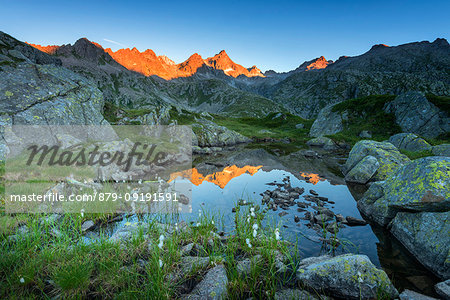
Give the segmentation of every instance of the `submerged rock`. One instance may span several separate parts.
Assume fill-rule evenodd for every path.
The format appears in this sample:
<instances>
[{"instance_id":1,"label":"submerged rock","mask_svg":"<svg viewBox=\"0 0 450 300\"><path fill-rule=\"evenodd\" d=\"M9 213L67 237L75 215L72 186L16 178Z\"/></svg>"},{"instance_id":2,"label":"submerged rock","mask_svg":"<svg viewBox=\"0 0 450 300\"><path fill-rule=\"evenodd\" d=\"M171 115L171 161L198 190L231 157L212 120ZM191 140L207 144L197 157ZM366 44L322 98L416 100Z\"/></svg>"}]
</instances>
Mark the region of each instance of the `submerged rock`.
<instances>
[{"instance_id":1,"label":"submerged rock","mask_svg":"<svg viewBox=\"0 0 450 300\"><path fill-rule=\"evenodd\" d=\"M401 154L395 146L388 142L379 142L367 140L357 142L350 152L347 160L343 167L343 172L345 176L362 161L367 156L371 156L377 159L379 166L376 173L371 178L372 181L377 181L386 179L388 175L395 171L399 167L409 162L410 161L405 155Z\"/></svg>"},{"instance_id":2,"label":"submerged rock","mask_svg":"<svg viewBox=\"0 0 450 300\"><path fill-rule=\"evenodd\" d=\"M445 279L450 277L450 211L445 212L433 212L410 213L402 212L397 214L392 223L391 227L391 231L396 238L425 266L441 278Z\"/></svg>"},{"instance_id":3,"label":"submerged rock","mask_svg":"<svg viewBox=\"0 0 450 300\"><path fill-rule=\"evenodd\" d=\"M347 299L369 299L376 298L379 293L383 293L390 298L395 298L398 294L385 272L376 268L365 255L359 255L347 254L330 258L327 256L302 261L296 275L298 281L306 287L318 291L323 291L337 297L341 297Z\"/></svg>"}]
</instances>

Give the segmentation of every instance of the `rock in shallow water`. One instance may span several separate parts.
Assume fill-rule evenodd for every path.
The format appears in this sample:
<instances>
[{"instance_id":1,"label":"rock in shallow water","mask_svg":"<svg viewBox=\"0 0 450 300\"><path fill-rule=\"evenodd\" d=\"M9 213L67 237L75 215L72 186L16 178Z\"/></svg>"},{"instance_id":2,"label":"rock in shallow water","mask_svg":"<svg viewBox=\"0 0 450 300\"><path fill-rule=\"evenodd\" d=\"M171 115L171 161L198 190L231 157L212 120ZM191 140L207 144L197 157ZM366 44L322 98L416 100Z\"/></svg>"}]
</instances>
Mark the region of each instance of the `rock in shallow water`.
<instances>
[{"instance_id":1,"label":"rock in shallow water","mask_svg":"<svg viewBox=\"0 0 450 300\"><path fill-rule=\"evenodd\" d=\"M401 133L394 135L389 138L389 142L391 143L399 149L401 150L405 150L415 152L425 151L429 151L433 148L432 147L428 142L414 134L410 133Z\"/></svg>"},{"instance_id":2,"label":"rock in shallow water","mask_svg":"<svg viewBox=\"0 0 450 300\"><path fill-rule=\"evenodd\" d=\"M390 298L395 298L398 294L385 272L376 268L365 255L359 255L347 254L331 258L327 256L303 260L300 265L296 275L298 281L306 287L311 289L323 291L337 297L341 297L347 299L369 299L376 298L380 292L386 295Z\"/></svg>"},{"instance_id":3,"label":"rock in shallow water","mask_svg":"<svg viewBox=\"0 0 450 300\"><path fill-rule=\"evenodd\" d=\"M450 212L431 213L433 212L411 213L402 212L397 214L392 223L391 231L396 238L425 266L441 278L445 279L450 277Z\"/></svg>"}]
</instances>

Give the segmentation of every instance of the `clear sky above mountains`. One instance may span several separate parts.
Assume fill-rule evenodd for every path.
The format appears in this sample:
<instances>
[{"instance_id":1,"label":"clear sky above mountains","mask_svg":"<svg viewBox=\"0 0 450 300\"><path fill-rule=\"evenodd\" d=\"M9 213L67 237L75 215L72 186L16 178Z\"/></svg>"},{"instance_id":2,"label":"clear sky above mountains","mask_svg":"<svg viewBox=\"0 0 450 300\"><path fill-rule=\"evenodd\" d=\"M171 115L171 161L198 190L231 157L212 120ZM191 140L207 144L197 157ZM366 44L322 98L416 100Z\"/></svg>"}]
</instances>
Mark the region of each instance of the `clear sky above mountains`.
<instances>
[{"instance_id":1,"label":"clear sky above mountains","mask_svg":"<svg viewBox=\"0 0 450 300\"><path fill-rule=\"evenodd\" d=\"M322 55L334 60L343 55L357 55L367 51L374 44L396 45L413 41L432 40L438 37L449 38L450 24L450 1L345 1L223 1L35 1L20 1L0 0L2 15L0 19L0 29L20 40L43 45L74 43L79 37L85 37L113 50L126 47L136 47L141 51L150 48L160 55L164 54L178 63L183 61L196 52L206 58L214 55L224 48L234 61L247 67L256 65L263 70L287 71L294 69L302 62Z\"/></svg>"}]
</instances>

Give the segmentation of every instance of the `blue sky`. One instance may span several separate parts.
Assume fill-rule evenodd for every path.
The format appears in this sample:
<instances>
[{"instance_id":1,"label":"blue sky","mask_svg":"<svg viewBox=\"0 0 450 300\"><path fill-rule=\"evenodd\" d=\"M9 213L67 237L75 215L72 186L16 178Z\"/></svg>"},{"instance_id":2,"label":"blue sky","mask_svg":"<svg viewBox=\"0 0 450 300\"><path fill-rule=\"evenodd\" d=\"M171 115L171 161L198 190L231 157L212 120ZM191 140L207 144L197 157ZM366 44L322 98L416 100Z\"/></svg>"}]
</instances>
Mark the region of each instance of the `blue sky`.
<instances>
[{"instance_id":1,"label":"blue sky","mask_svg":"<svg viewBox=\"0 0 450 300\"><path fill-rule=\"evenodd\" d=\"M374 44L381 43L395 45L414 41L433 40L438 37L448 38L450 29L450 1L345 1L282 1L198 1L53 1L0 0L1 13L0 26L1 30L21 40L45 45L73 43L82 36L115 50L123 47L110 41L116 42L127 47L136 47L140 50L152 49L159 55L164 54L177 62L185 61L195 51L205 58L214 55L224 48L234 61L248 67L256 65L263 70L287 71L295 68L304 61L323 55L328 59L336 59L342 55L356 55L364 53Z\"/></svg>"}]
</instances>

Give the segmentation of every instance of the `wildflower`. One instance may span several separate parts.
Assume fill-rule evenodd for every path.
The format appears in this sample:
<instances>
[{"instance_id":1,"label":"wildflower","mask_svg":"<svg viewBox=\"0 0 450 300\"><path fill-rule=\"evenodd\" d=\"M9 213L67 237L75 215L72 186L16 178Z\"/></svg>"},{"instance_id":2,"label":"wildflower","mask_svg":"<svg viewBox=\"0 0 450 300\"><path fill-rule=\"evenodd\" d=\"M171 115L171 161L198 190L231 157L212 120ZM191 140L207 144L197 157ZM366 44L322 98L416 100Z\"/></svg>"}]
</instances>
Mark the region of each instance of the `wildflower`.
<instances>
[{"instance_id":1,"label":"wildflower","mask_svg":"<svg viewBox=\"0 0 450 300\"><path fill-rule=\"evenodd\" d=\"M81 210L80 212L81 214L82 219L84 216L84 211L86 210L82 209Z\"/></svg>"},{"instance_id":2,"label":"wildflower","mask_svg":"<svg viewBox=\"0 0 450 300\"><path fill-rule=\"evenodd\" d=\"M178 223L175 223L175 231L178 231Z\"/></svg>"},{"instance_id":3,"label":"wildflower","mask_svg":"<svg viewBox=\"0 0 450 300\"><path fill-rule=\"evenodd\" d=\"M275 230L275 236L276 240L281 240L281 239L280 235L279 230L277 227Z\"/></svg>"},{"instance_id":4,"label":"wildflower","mask_svg":"<svg viewBox=\"0 0 450 300\"><path fill-rule=\"evenodd\" d=\"M20 283L23 283L21 284L25 283L25 281L23 277L20 278Z\"/></svg>"},{"instance_id":5,"label":"wildflower","mask_svg":"<svg viewBox=\"0 0 450 300\"><path fill-rule=\"evenodd\" d=\"M247 237L246 242L248 247L251 248L252 248L252 246L250 242L250 239L248 238Z\"/></svg>"},{"instance_id":6,"label":"wildflower","mask_svg":"<svg viewBox=\"0 0 450 300\"><path fill-rule=\"evenodd\" d=\"M199 226L202 224L198 223L196 225L197 227L201 227Z\"/></svg>"},{"instance_id":7,"label":"wildflower","mask_svg":"<svg viewBox=\"0 0 450 300\"><path fill-rule=\"evenodd\" d=\"M363 281L362 275L358 270L357 275L359 284L360 283L364 282Z\"/></svg>"},{"instance_id":8,"label":"wildflower","mask_svg":"<svg viewBox=\"0 0 450 300\"><path fill-rule=\"evenodd\" d=\"M257 231L255 230L253 230L253 236L255 239L257 235Z\"/></svg>"},{"instance_id":9,"label":"wildflower","mask_svg":"<svg viewBox=\"0 0 450 300\"><path fill-rule=\"evenodd\" d=\"M164 235L160 235L159 239L159 243L158 246L161 250L162 248L164 243L164 239L165 239Z\"/></svg>"},{"instance_id":10,"label":"wildflower","mask_svg":"<svg viewBox=\"0 0 450 300\"><path fill-rule=\"evenodd\" d=\"M256 215L255 214L255 210L252 206L252 208L250 208L250 212L252 213L250 213L251 217L255 217Z\"/></svg>"},{"instance_id":11,"label":"wildflower","mask_svg":"<svg viewBox=\"0 0 450 300\"><path fill-rule=\"evenodd\" d=\"M255 230L258 230L259 228L258 224L254 223L256 224L253 224L252 228Z\"/></svg>"},{"instance_id":12,"label":"wildflower","mask_svg":"<svg viewBox=\"0 0 450 300\"><path fill-rule=\"evenodd\" d=\"M159 267L162 268L163 266L163 262L160 258L159 260Z\"/></svg>"},{"instance_id":13,"label":"wildflower","mask_svg":"<svg viewBox=\"0 0 450 300\"><path fill-rule=\"evenodd\" d=\"M248 215L247 218L247 223L250 223L251 217L250 219L250 215Z\"/></svg>"},{"instance_id":14,"label":"wildflower","mask_svg":"<svg viewBox=\"0 0 450 300\"><path fill-rule=\"evenodd\" d=\"M215 224L213 220L212 219L211 223L213 226Z\"/></svg>"},{"instance_id":15,"label":"wildflower","mask_svg":"<svg viewBox=\"0 0 450 300\"><path fill-rule=\"evenodd\" d=\"M141 179L137 182L140 184L142 184L142 179Z\"/></svg>"},{"instance_id":16,"label":"wildflower","mask_svg":"<svg viewBox=\"0 0 450 300\"><path fill-rule=\"evenodd\" d=\"M199 216L200 218L202 213L200 209L199 208Z\"/></svg>"}]
</instances>

